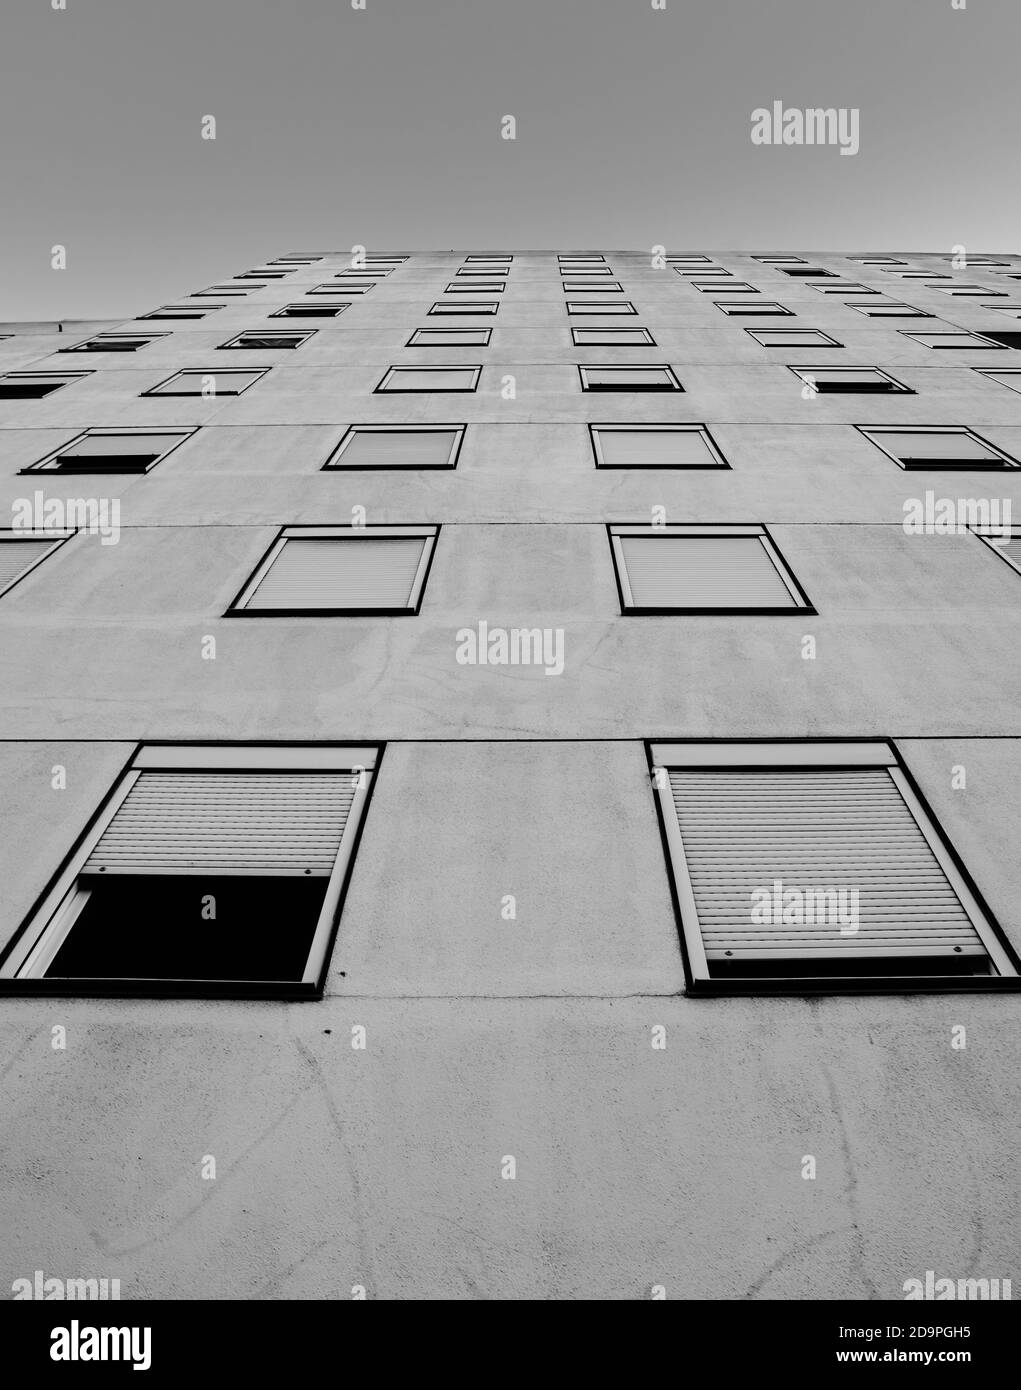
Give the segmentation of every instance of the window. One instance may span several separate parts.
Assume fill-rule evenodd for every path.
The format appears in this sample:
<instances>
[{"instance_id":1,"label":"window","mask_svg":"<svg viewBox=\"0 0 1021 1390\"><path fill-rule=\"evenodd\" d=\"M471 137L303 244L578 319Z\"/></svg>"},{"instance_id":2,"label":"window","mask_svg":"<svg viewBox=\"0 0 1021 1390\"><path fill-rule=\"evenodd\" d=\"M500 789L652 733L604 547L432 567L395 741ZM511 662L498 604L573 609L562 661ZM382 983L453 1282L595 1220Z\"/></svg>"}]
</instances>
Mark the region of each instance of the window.
<instances>
[{"instance_id":1,"label":"window","mask_svg":"<svg viewBox=\"0 0 1021 1390\"><path fill-rule=\"evenodd\" d=\"M751 301L715 301L716 307L729 316L795 316L794 311L777 302L765 300L755 300Z\"/></svg>"},{"instance_id":2,"label":"window","mask_svg":"<svg viewBox=\"0 0 1021 1390\"><path fill-rule=\"evenodd\" d=\"M135 351L146 346L167 334L135 333L120 333L112 332L98 334L91 338L69 347L57 349L62 352L126 352Z\"/></svg>"},{"instance_id":3,"label":"window","mask_svg":"<svg viewBox=\"0 0 1021 1390\"><path fill-rule=\"evenodd\" d=\"M860 283L839 281L833 284L813 284L812 288L823 294L846 294L869 295L879 295L881 291Z\"/></svg>"},{"instance_id":4,"label":"window","mask_svg":"<svg viewBox=\"0 0 1021 1390\"><path fill-rule=\"evenodd\" d=\"M707 280L690 280L691 285L702 293L722 293L731 294L735 293L754 294L761 293L758 289L745 281L735 280L723 283L721 277Z\"/></svg>"},{"instance_id":5,"label":"window","mask_svg":"<svg viewBox=\"0 0 1021 1390\"><path fill-rule=\"evenodd\" d=\"M446 365L422 367L390 367L375 389L375 393L469 392L476 391L481 371L481 366Z\"/></svg>"},{"instance_id":6,"label":"window","mask_svg":"<svg viewBox=\"0 0 1021 1390\"><path fill-rule=\"evenodd\" d=\"M507 275L509 268L499 264L488 268L484 266L474 266L470 267L462 266L456 270L456 279L483 280Z\"/></svg>"},{"instance_id":7,"label":"window","mask_svg":"<svg viewBox=\"0 0 1021 1390\"><path fill-rule=\"evenodd\" d=\"M1013 349L1021 349L1021 331L984 331L981 336L1002 347Z\"/></svg>"},{"instance_id":8,"label":"window","mask_svg":"<svg viewBox=\"0 0 1021 1390\"><path fill-rule=\"evenodd\" d=\"M655 345L655 341L648 329L643 327L571 327L574 346L600 346L604 345L623 346L632 346Z\"/></svg>"},{"instance_id":9,"label":"window","mask_svg":"<svg viewBox=\"0 0 1021 1390\"><path fill-rule=\"evenodd\" d=\"M54 532L2 530L0 534L0 595L6 594L12 587L25 577L73 533L69 531Z\"/></svg>"},{"instance_id":10,"label":"window","mask_svg":"<svg viewBox=\"0 0 1021 1390\"><path fill-rule=\"evenodd\" d=\"M210 312L227 307L223 304L211 304L195 305L179 305L165 306L145 314L138 315L137 320L195 320L203 318Z\"/></svg>"},{"instance_id":11,"label":"window","mask_svg":"<svg viewBox=\"0 0 1021 1390\"><path fill-rule=\"evenodd\" d=\"M318 318L325 318L336 317L350 306L348 302L338 300L324 302L300 302L288 304L273 312L269 317Z\"/></svg>"},{"instance_id":12,"label":"window","mask_svg":"<svg viewBox=\"0 0 1021 1390\"><path fill-rule=\"evenodd\" d=\"M251 285L242 288L236 285L218 285L192 294L189 298L202 298L209 296L228 298L245 297L252 291L265 286Z\"/></svg>"},{"instance_id":13,"label":"window","mask_svg":"<svg viewBox=\"0 0 1021 1390\"><path fill-rule=\"evenodd\" d=\"M239 369L212 368L180 370L156 386L139 394L143 397L160 396L238 396L263 377L271 369L267 368Z\"/></svg>"},{"instance_id":14,"label":"window","mask_svg":"<svg viewBox=\"0 0 1021 1390\"><path fill-rule=\"evenodd\" d=\"M196 432L195 428L169 429L154 431L92 428L81 432L70 441L21 472L28 473L40 471L70 473L146 473L178 446Z\"/></svg>"},{"instance_id":15,"label":"window","mask_svg":"<svg viewBox=\"0 0 1021 1390\"><path fill-rule=\"evenodd\" d=\"M0 377L0 399L41 399L64 387L93 374L89 371L45 372L31 372L23 371L6 373Z\"/></svg>"},{"instance_id":16,"label":"window","mask_svg":"<svg viewBox=\"0 0 1021 1390\"><path fill-rule=\"evenodd\" d=\"M366 282L344 281L340 283L329 283L313 287L305 292L309 295L327 295L335 297L339 295L350 296L367 293L375 287L375 282Z\"/></svg>"},{"instance_id":17,"label":"window","mask_svg":"<svg viewBox=\"0 0 1021 1390\"><path fill-rule=\"evenodd\" d=\"M840 347L845 346L820 330L797 329L783 330L767 330L745 329L744 331L762 346L767 347Z\"/></svg>"},{"instance_id":18,"label":"window","mask_svg":"<svg viewBox=\"0 0 1021 1390\"><path fill-rule=\"evenodd\" d=\"M982 296L986 297L1005 296L1007 292L1003 291L986 289L979 285L969 284L961 285L951 284L949 285L930 285L926 287L952 296L965 297L971 297Z\"/></svg>"},{"instance_id":19,"label":"window","mask_svg":"<svg viewBox=\"0 0 1021 1390\"><path fill-rule=\"evenodd\" d=\"M690 742L649 744L649 755L682 939L689 990L707 993L941 989L1016 986L1019 963L892 745L884 740L797 742Z\"/></svg>"},{"instance_id":20,"label":"window","mask_svg":"<svg viewBox=\"0 0 1021 1390\"><path fill-rule=\"evenodd\" d=\"M0 987L6 993L112 994L320 998L360 828L381 750L380 745L144 745L139 750L7 952L0 967Z\"/></svg>"},{"instance_id":21,"label":"window","mask_svg":"<svg viewBox=\"0 0 1021 1390\"><path fill-rule=\"evenodd\" d=\"M664 365L638 366L595 365L578 367L583 391L639 391L656 390L679 391L684 390L670 366Z\"/></svg>"},{"instance_id":22,"label":"window","mask_svg":"<svg viewBox=\"0 0 1021 1390\"><path fill-rule=\"evenodd\" d=\"M1000 267L1010 265L1008 261L996 259L985 256L978 256L968 255L964 258L968 267L975 268L982 266L991 266ZM945 261L952 261L957 258L954 256L944 256L940 258Z\"/></svg>"},{"instance_id":23,"label":"window","mask_svg":"<svg viewBox=\"0 0 1021 1390\"><path fill-rule=\"evenodd\" d=\"M245 272L233 278L239 281L257 280L264 281L283 279L286 274L291 272L282 270L264 269L265 270ZM255 288L262 288L265 286L258 286Z\"/></svg>"},{"instance_id":24,"label":"window","mask_svg":"<svg viewBox=\"0 0 1021 1390\"><path fill-rule=\"evenodd\" d=\"M1015 391L1021 392L1021 369L1007 369L997 370L973 368L971 369L997 383Z\"/></svg>"},{"instance_id":25,"label":"window","mask_svg":"<svg viewBox=\"0 0 1021 1390\"><path fill-rule=\"evenodd\" d=\"M837 278L834 272L802 264L796 268L790 268L780 267L783 273L794 278Z\"/></svg>"},{"instance_id":26,"label":"window","mask_svg":"<svg viewBox=\"0 0 1021 1390\"><path fill-rule=\"evenodd\" d=\"M724 278L733 278L732 272L722 267L710 266L695 268L675 267L675 272L683 278L694 280L704 280Z\"/></svg>"},{"instance_id":27,"label":"window","mask_svg":"<svg viewBox=\"0 0 1021 1390\"><path fill-rule=\"evenodd\" d=\"M938 279L947 280L951 278L949 275L943 275L921 270L910 270L902 271L889 270L882 272L893 274L898 278L932 280Z\"/></svg>"},{"instance_id":28,"label":"window","mask_svg":"<svg viewBox=\"0 0 1021 1390\"><path fill-rule=\"evenodd\" d=\"M389 271L374 269L367 266L361 269L346 269L335 273L334 278L344 283L348 282L363 283L370 288L374 287Z\"/></svg>"},{"instance_id":29,"label":"window","mask_svg":"<svg viewBox=\"0 0 1021 1390\"><path fill-rule=\"evenodd\" d=\"M324 465L325 469L455 469L465 429L464 425L429 424L412 426L354 425L348 429L337 448Z\"/></svg>"},{"instance_id":30,"label":"window","mask_svg":"<svg viewBox=\"0 0 1021 1390\"><path fill-rule=\"evenodd\" d=\"M428 315L495 316L498 311L499 305L497 301L436 301L428 311Z\"/></svg>"},{"instance_id":31,"label":"window","mask_svg":"<svg viewBox=\"0 0 1021 1390\"><path fill-rule=\"evenodd\" d=\"M506 286L505 281L497 280L480 280L469 283L455 281L449 282L444 292L445 294L486 293L503 293Z\"/></svg>"},{"instance_id":32,"label":"window","mask_svg":"<svg viewBox=\"0 0 1021 1390\"><path fill-rule=\"evenodd\" d=\"M900 266L906 263L896 258L887 256L848 256L847 259L864 265L887 266Z\"/></svg>"},{"instance_id":33,"label":"window","mask_svg":"<svg viewBox=\"0 0 1021 1390\"><path fill-rule=\"evenodd\" d=\"M622 292L622 287L618 281L614 280L601 281L597 284L577 279L564 279L562 283L564 292L569 294L590 291L599 293L614 292Z\"/></svg>"},{"instance_id":34,"label":"window","mask_svg":"<svg viewBox=\"0 0 1021 1390\"><path fill-rule=\"evenodd\" d=\"M1021 317L1021 304L1007 302L1002 304L993 304L981 307L1016 318Z\"/></svg>"},{"instance_id":35,"label":"window","mask_svg":"<svg viewBox=\"0 0 1021 1390\"><path fill-rule=\"evenodd\" d=\"M603 424L589 426L596 468L730 468L706 426L699 424Z\"/></svg>"},{"instance_id":36,"label":"window","mask_svg":"<svg viewBox=\"0 0 1021 1390\"><path fill-rule=\"evenodd\" d=\"M613 273L610 267L606 265L587 265L583 263L574 263L570 264L562 263L560 267L561 278L569 278L573 276L581 278L588 278L611 277Z\"/></svg>"},{"instance_id":37,"label":"window","mask_svg":"<svg viewBox=\"0 0 1021 1390\"><path fill-rule=\"evenodd\" d=\"M788 370L804 383L813 387L817 393L884 393L915 394L913 390L907 387L877 367L788 366Z\"/></svg>"},{"instance_id":38,"label":"window","mask_svg":"<svg viewBox=\"0 0 1021 1390\"><path fill-rule=\"evenodd\" d=\"M690 524L659 527L615 524L608 527L615 564L622 613L644 615L669 614L748 614L775 615L816 612L784 561L764 526L755 524L722 525Z\"/></svg>"},{"instance_id":39,"label":"window","mask_svg":"<svg viewBox=\"0 0 1021 1390\"><path fill-rule=\"evenodd\" d=\"M514 258L512 254L501 254L490 255L469 255L465 257L465 264L479 264L508 263L512 262Z\"/></svg>"},{"instance_id":40,"label":"window","mask_svg":"<svg viewBox=\"0 0 1021 1390\"><path fill-rule=\"evenodd\" d=\"M558 254L557 259L559 263L601 263L605 261L605 256L598 254Z\"/></svg>"},{"instance_id":41,"label":"window","mask_svg":"<svg viewBox=\"0 0 1021 1390\"><path fill-rule=\"evenodd\" d=\"M903 318L934 317L927 311L911 306L894 302L876 302L861 304L848 300L846 306L866 316L874 318Z\"/></svg>"},{"instance_id":42,"label":"window","mask_svg":"<svg viewBox=\"0 0 1021 1390\"><path fill-rule=\"evenodd\" d=\"M1003 345L990 341L990 334L980 335L964 331L924 332L901 330L904 336L930 349L968 349L994 349Z\"/></svg>"},{"instance_id":43,"label":"window","mask_svg":"<svg viewBox=\"0 0 1021 1390\"><path fill-rule=\"evenodd\" d=\"M1013 525L1009 529L1011 534L1005 539L1001 533L992 534L976 528L975 533L978 537L1017 572L1021 574L1021 526Z\"/></svg>"},{"instance_id":44,"label":"window","mask_svg":"<svg viewBox=\"0 0 1021 1390\"><path fill-rule=\"evenodd\" d=\"M475 328L417 328L405 346L414 347L489 346L492 330L489 326Z\"/></svg>"},{"instance_id":45,"label":"window","mask_svg":"<svg viewBox=\"0 0 1021 1390\"><path fill-rule=\"evenodd\" d=\"M1003 469L1019 467L1018 462L967 428L956 426L929 426L918 428L906 428L894 426L856 426L863 435L906 470L941 469Z\"/></svg>"},{"instance_id":46,"label":"window","mask_svg":"<svg viewBox=\"0 0 1021 1390\"><path fill-rule=\"evenodd\" d=\"M305 616L414 615L418 613L439 527L374 527L284 527L230 608L228 616Z\"/></svg>"},{"instance_id":47,"label":"window","mask_svg":"<svg viewBox=\"0 0 1021 1390\"><path fill-rule=\"evenodd\" d=\"M570 315L584 315L593 314L602 316L611 315L634 315L638 313L631 301L621 300L607 300L596 299L588 301L580 300L566 300L566 312Z\"/></svg>"},{"instance_id":48,"label":"window","mask_svg":"<svg viewBox=\"0 0 1021 1390\"><path fill-rule=\"evenodd\" d=\"M805 265L803 258L792 256L778 255L776 256L752 256L751 259L764 264L781 266L786 265Z\"/></svg>"},{"instance_id":49,"label":"window","mask_svg":"<svg viewBox=\"0 0 1021 1390\"><path fill-rule=\"evenodd\" d=\"M711 258L703 255L685 255L683 256L670 256L665 258L668 264L677 265L708 265L712 264Z\"/></svg>"},{"instance_id":50,"label":"window","mask_svg":"<svg viewBox=\"0 0 1021 1390\"><path fill-rule=\"evenodd\" d=\"M273 350L296 349L309 340L315 331L264 330L248 330L220 345L220 349L253 350Z\"/></svg>"}]
</instances>

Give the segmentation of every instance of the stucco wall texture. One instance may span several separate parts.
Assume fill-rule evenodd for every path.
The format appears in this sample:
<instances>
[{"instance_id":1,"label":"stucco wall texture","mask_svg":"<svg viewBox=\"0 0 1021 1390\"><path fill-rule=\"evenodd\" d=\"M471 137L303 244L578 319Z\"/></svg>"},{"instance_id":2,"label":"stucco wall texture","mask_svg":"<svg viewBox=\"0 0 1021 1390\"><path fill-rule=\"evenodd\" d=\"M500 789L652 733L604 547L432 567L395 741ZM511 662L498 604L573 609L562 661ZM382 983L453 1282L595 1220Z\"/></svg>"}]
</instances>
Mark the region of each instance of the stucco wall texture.
<instances>
[{"instance_id":1,"label":"stucco wall texture","mask_svg":"<svg viewBox=\"0 0 1021 1390\"><path fill-rule=\"evenodd\" d=\"M0 948L11 939L142 739L368 741L385 743L321 1002L0 998L0 1295L20 1276L120 1277L123 1298L302 1298L475 1299L692 1298L900 1298L909 1277L1020 1277L1018 995L689 998L643 739L870 736L891 738L1016 950L1021 947L1021 743L1017 712L1021 577L973 535L907 536L903 503L925 495L1011 499L1021 520L1021 472L903 472L852 425L964 425L1021 459L1021 394L970 369L1021 366L1012 350L930 351L897 331L1006 330L1020 264L954 270L944 256L903 254L904 262L1008 295L961 299L832 254L792 253L938 317L882 322L736 251L712 257L798 317L739 320L643 252L605 252L637 316L567 320L555 251L516 253L495 319L427 318L464 255L417 253L295 352L217 352L240 329L298 326L264 316L350 264L339 251L193 323L130 323L168 335L135 354L58 354L71 338L46 324L0 326L0 371L86 369L94 374L42 401L0 401L0 519L22 497L120 497L123 532L114 546L77 534L0 600L0 768L6 808L0 846ZM658 505L672 522L764 522L818 612L781 617L622 617L605 525L647 520ZM223 614L282 524L348 524L356 506L374 523L442 526L420 613L416 617L227 619ZM145 477L20 476L18 472L85 427L202 426ZM730 470L596 470L586 424L694 420L708 425ZM350 423L467 423L456 471L320 471ZM455 633L478 624L564 629L565 671L458 665ZM804 398L789 365L879 365L918 394ZM238 400L139 398L178 368L274 368ZM583 394L576 363L671 363L685 393ZM475 394L373 395L388 365L479 363ZM570 323L647 326L656 347L572 347ZM405 348L417 326L491 325L488 348ZM763 349L743 328L821 328L843 348ZM53 766L67 768L67 790L51 790Z\"/></svg>"}]
</instances>

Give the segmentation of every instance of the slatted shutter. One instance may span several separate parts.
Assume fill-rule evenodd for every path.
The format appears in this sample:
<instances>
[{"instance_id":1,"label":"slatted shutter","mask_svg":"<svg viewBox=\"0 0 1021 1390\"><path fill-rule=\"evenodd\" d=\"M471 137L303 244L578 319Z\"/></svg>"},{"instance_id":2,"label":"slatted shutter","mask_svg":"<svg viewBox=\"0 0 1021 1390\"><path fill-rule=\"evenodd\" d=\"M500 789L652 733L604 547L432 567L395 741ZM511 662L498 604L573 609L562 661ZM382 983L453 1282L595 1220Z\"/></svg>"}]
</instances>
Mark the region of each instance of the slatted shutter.
<instances>
[{"instance_id":1,"label":"slatted shutter","mask_svg":"<svg viewBox=\"0 0 1021 1390\"><path fill-rule=\"evenodd\" d=\"M918 957L986 957L980 936L888 768L806 769L670 770L669 783L701 935L711 970L713 962L760 964L793 958ZM836 922L816 923L752 922L755 890L771 890L777 881L790 890L859 890L859 930L842 935Z\"/></svg>"},{"instance_id":2,"label":"slatted shutter","mask_svg":"<svg viewBox=\"0 0 1021 1390\"><path fill-rule=\"evenodd\" d=\"M356 431L332 464L352 468L436 468L449 466L458 431L452 430L388 430Z\"/></svg>"},{"instance_id":3,"label":"slatted shutter","mask_svg":"<svg viewBox=\"0 0 1021 1390\"><path fill-rule=\"evenodd\" d=\"M26 570L43 556L56 543L51 539L20 539L0 538L0 592L4 589Z\"/></svg>"},{"instance_id":4,"label":"slatted shutter","mask_svg":"<svg viewBox=\"0 0 1021 1390\"><path fill-rule=\"evenodd\" d=\"M994 541L993 544L1021 571L1021 536L1014 536L1006 541Z\"/></svg>"},{"instance_id":5,"label":"slatted shutter","mask_svg":"<svg viewBox=\"0 0 1021 1390\"><path fill-rule=\"evenodd\" d=\"M719 466L719 461L712 453L703 434L698 429L682 430L621 430L600 428L594 431L598 436L602 459L601 467L656 467L667 468Z\"/></svg>"},{"instance_id":6,"label":"slatted shutter","mask_svg":"<svg viewBox=\"0 0 1021 1390\"><path fill-rule=\"evenodd\" d=\"M653 609L687 608L698 609L756 609L795 608L799 606L757 535L733 536L698 536L644 535L619 538L633 607Z\"/></svg>"},{"instance_id":7,"label":"slatted shutter","mask_svg":"<svg viewBox=\"0 0 1021 1390\"><path fill-rule=\"evenodd\" d=\"M83 872L183 874L308 874L328 877L335 863L359 779L354 773L298 773L142 771L85 864Z\"/></svg>"},{"instance_id":8,"label":"slatted shutter","mask_svg":"<svg viewBox=\"0 0 1021 1390\"><path fill-rule=\"evenodd\" d=\"M244 606L254 610L289 610L402 609L411 606L413 589L427 540L424 536L387 537L307 537L288 537Z\"/></svg>"}]
</instances>

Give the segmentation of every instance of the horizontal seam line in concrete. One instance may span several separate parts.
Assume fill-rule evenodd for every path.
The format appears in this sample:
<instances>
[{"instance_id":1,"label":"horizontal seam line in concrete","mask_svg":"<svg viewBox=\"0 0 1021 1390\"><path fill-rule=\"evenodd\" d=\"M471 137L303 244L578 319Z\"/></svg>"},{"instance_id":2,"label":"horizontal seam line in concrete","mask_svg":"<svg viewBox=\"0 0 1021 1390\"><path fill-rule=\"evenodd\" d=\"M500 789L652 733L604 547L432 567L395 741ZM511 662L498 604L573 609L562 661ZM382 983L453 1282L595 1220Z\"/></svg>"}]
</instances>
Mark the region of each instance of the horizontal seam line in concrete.
<instances>
[{"instance_id":1,"label":"horizontal seam line in concrete","mask_svg":"<svg viewBox=\"0 0 1021 1390\"><path fill-rule=\"evenodd\" d=\"M866 740L905 742L932 742L976 740L1000 741L1021 739L1021 730L1013 733L950 733L930 734L894 733L884 731L852 735L845 734L802 736L773 733L761 735L715 735L695 736L680 733L623 735L610 737L600 735L567 737L478 735L455 738L446 736L352 736L351 743L377 742L387 744L448 744L454 746L470 743L569 744L580 743L633 744L683 742L759 742L796 743L821 739L833 742L852 742ZM142 736L98 737L69 736L58 738L24 736L0 737L0 745L21 743L62 745L79 743L102 744L171 743L186 746L216 746L240 743L245 746L302 746L319 744L336 745L337 739L294 738L281 740L269 737L241 740L205 738L197 734L180 739L150 733Z\"/></svg>"}]
</instances>

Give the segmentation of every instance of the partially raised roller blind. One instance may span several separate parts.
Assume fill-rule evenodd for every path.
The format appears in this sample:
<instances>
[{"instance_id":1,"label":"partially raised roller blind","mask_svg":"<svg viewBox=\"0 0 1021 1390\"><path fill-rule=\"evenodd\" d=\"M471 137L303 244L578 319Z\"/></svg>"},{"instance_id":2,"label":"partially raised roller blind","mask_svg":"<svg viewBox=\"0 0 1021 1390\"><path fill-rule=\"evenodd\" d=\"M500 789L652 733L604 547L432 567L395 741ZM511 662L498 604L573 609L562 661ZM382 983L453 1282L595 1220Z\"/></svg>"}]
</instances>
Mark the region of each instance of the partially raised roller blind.
<instances>
[{"instance_id":1,"label":"partially raised roller blind","mask_svg":"<svg viewBox=\"0 0 1021 1390\"><path fill-rule=\"evenodd\" d=\"M797 607L795 600L778 573L758 535L730 537L626 536L620 538L627 576L634 606L640 608L758 608Z\"/></svg>"},{"instance_id":2,"label":"partially raised roller blind","mask_svg":"<svg viewBox=\"0 0 1021 1390\"><path fill-rule=\"evenodd\" d=\"M669 778L701 933L709 961L765 961L810 953L822 955L986 956L981 939L887 768L737 771L670 770ZM773 920L756 925L751 912L755 890L771 890L776 880L790 890L858 890L858 931L842 935L836 921L794 924Z\"/></svg>"},{"instance_id":3,"label":"partially raised roller blind","mask_svg":"<svg viewBox=\"0 0 1021 1390\"><path fill-rule=\"evenodd\" d=\"M929 433L905 431L881 431L874 434L876 441L893 454L902 459L973 459L980 462L999 461L999 457L994 450L980 441L962 432Z\"/></svg>"},{"instance_id":4,"label":"partially raised roller blind","mask_svg":"<svg viewBox=\"0 0 1021 1390\"><path fill-rule=\"evenodd\" d=\"M444 467L449 464L457 432L452 430L421 431L356 431L334 462L345 467L384 468L421 468Z\"/></svg>"},{"instance_id":5,"label":"partially raised roller blind","mask_svg":"<svg viewBox=\"0 0 1021 1390\"><path fill-rule=\"evenodd\" d=\"M599 429L598 434L603 467L658 467L667 468L716 466L718 461L711 452L701 432L697 430L611 430Z\"/></svg>"},{"instance_id":6,"label":"partially raised roller blind","mask_svg":"<svg viewBox=\"0 0 1021 1390\"><path fill-rule=\"evenodd\" d=\"M356 789L356 773L167 772L142 771L84 866L84 872L131 873L240 873L329 875L336 859Z\"/></svg>"},{"instance_id":7,"label":"partially raised roller blind","mask_svg":"<svg viewBox=\"0 0 1021 1390\"><path fill-rule=\"evenodd\" d=\"M999 550L1021 570L1021 536L1014 536L1006 541L993 541L994 546Z\"/></svg>"},{"instance_id":8,"label":"partially raised roller blind","mask_svg":"<svg viewBox=\"0 0 1021 1390\"><path fill-rule=\"evenodd\" d=\"M4 588L44 555L54 544L54 540L40 539L15 539L4 538L0 540L0 591Z\"/></svg>"},{"instance_id":9,"label":"partially raised roller blind","mask_svg":"<svg viewBox=\"0 0 1021 1390\"><path fill-rule=\"evenodd\" d=\"M426 542L422 536L383 538L288 538L246 605L254 609L392 609L410 606L413 585Z\"/></svg>"}]
</instances>

